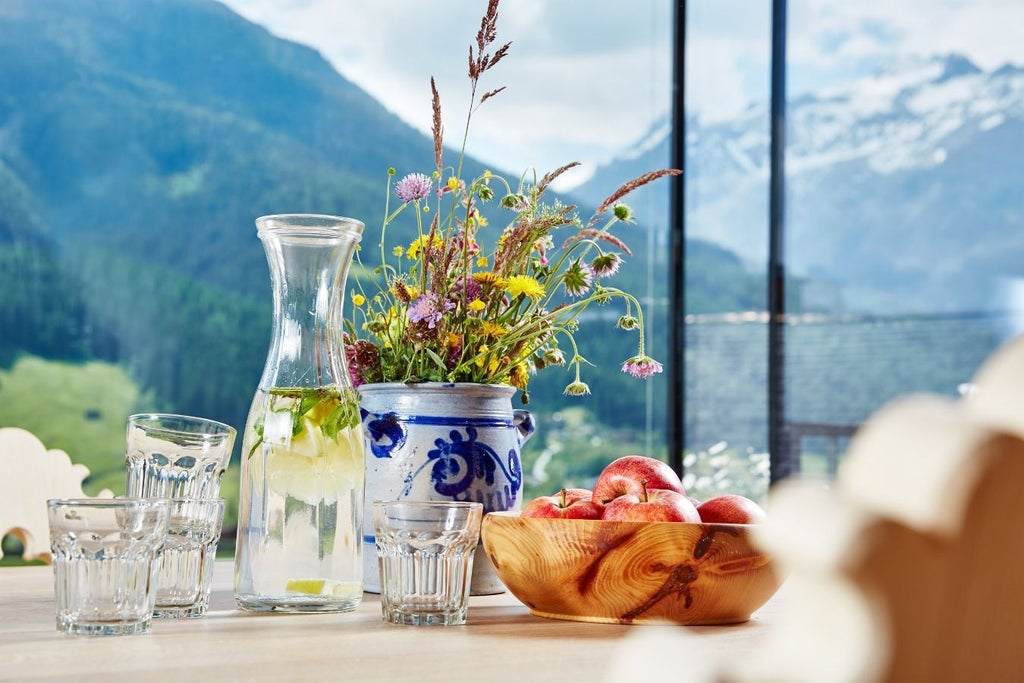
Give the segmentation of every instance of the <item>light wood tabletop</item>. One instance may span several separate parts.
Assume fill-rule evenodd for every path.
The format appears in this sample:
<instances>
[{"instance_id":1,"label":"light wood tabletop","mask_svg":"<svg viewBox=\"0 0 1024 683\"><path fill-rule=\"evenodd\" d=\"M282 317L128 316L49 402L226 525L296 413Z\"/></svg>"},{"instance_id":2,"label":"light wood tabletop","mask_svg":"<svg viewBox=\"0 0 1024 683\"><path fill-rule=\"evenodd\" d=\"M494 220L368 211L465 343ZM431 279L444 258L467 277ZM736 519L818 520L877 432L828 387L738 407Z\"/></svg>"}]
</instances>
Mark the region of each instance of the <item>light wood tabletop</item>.
<instances>
[{"instance_id":1,"label":"light wood tabletop","mask_svg":"<svg viewBox=\"0 0 1024 683\"><path fill-rule=\"evenodd\" d=\"M754 651L764 639L778 613L780 596L776 596L744 623L726 626L624 625L573 622L536 617L510 593L472 597L466 626L401 626L382 622L378 595L368 593L357 611L343 614L283 615L255 615L235 608L232 593L232 565L230 560L217 560L210 611L204 618L184 620L155 620L148 634L111 637L70 636L56 631L52 573L50 566L0 568L0 681L226 681L468 681L495 682L643 680L646 672L677 672L670 680L698 680L683 673L694 670L695 661L678 661L683 641L703 658L741 657Z\"/></svg>"}]
</instances>

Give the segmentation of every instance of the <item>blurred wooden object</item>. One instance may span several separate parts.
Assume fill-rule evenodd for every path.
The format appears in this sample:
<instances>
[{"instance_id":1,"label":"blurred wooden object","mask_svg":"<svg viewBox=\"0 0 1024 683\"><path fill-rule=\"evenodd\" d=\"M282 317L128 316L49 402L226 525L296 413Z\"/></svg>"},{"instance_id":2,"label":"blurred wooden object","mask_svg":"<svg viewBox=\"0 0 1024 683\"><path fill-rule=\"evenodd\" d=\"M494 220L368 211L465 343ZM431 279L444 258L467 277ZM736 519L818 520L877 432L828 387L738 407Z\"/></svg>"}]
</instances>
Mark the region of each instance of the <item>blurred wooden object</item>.
<instances>
[{"instance_id":1,"label":"blurred wooden object","mask_svg":"<svg viewBox=\"0 0 1024 683\"><path fill-rule=\"evenodd\" d=\"M835 482L789 482L779 485L769 498L769 523L761 526L754 539L789 570L786 611L758 656L721 664L719 676L736 682L773 681L829 683L1024 681L1024 394L1024 340L1012 340L989 359L975 378L975 391L958 401L921 395L903 397L882 408L854 437Z\"/></svg>"},{"instance_id":2,"label":"blurred wooden object","mask_svg":"<svg viewBox=\"0 0 1024 683\"><path fill-rule=\"evenodd\" d=\"M90 472L85 466L73 463L65 451L54 449L48 450L36 436L24 429L8 427L0 430L0 539L9 534L16 536L23 544L23 561L40 559L47 562L51 561L46 501L50 498L85 498L81 484ZM98 497L111 497L112 493L105 489Z\"/></svg>"},{"instance_id":3,"label":"blurred wooden object","mask_svg":"<svg viewBox=\"0 0 1024 683\"><path fill-rule=\"evenodd\" d=\"M495 512L484 516L482 535L484 548L495 570L510 591L536 615L566 620L611 623L672 623L688 625L731 624L745 621L777 591L781 582L768 555L750 545L750 525L619 521L549 518L521 518L517 512Z\"/></svg>"}]
</instances>

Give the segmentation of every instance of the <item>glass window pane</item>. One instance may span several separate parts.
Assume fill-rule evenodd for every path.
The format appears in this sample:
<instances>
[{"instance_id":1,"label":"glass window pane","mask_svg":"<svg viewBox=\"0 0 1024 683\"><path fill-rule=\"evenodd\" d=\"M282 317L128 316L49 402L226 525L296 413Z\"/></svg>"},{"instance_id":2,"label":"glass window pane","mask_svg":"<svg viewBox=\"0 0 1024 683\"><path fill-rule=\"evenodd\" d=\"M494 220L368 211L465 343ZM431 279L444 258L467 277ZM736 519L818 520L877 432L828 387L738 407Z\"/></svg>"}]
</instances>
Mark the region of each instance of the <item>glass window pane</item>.
<instances>
[{"instance_id":1,"label":"glass window pane","mask_svg":"<svg viewBox=\"0 0 1024 683\"><path fill-rule=\"evenodd\" d=\"M767 386L766 267L768 255L768 114L770 55L770 3L708 0L687 3L686 69L686 154L684 179L686 247L685 334L686 338L685 457L686 482L699 498L718 492L741 493L760 500L766 493L768 484L767 426Z\"/></svg>"},{"instance_id":2,"label":"glass window pane","mask_svg":"<svg viewBox=\"0 0 1024 683\"><path fill-rule=\"evenodd\" d=\"M833 472L853 429L889 400L903 394L922 391L954 396L987 356L1019 326L1024 218L1019 197L1024 146L1024 47L1013 28L1024 20L1024 5L1002 2L832 3L818 0L790 3L788 59L786 261L790 308L786 326L785 399L791 454L805 472Z\"/></svg>"}]
</instances>

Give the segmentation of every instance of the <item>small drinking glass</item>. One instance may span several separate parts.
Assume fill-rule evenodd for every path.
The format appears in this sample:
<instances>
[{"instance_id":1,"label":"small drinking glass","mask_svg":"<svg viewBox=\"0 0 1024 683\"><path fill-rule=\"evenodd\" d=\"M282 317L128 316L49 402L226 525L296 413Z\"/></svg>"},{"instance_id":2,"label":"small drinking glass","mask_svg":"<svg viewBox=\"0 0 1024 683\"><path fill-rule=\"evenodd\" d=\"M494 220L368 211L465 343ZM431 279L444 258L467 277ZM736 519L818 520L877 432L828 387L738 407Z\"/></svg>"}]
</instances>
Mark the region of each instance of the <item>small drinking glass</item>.
<instances>
[{"instance_id":1,"label":"small drinking glass","mask_svg":"<svg viewBox=\"0 0 1024 683\"><path fill-rule=\"evenodd\" d=\"M217 498L223 475L229 463L236 434L234 427L209 419L182 415L153 413L132 415L128 418L126 458L127 473L126 495L140 497L164 497Z\"/></svg>"},{"instance_id":2,"label":"small drinking glass","mask_svg":"<svg viewBox=\"0 0 1024 683\"><path fill-rule=\"evenodd\" d=\"M51 499L47 501L55 588L57 629L70 634L93 635L115 635L144 633L149 630L156 596L154 583L157 553L163 542L168 520L169 506L167 500L132 498L102 499L81 498L77 499Z\"/></svg>"},{"instance_id":3,"label":"small drinking glass","mask_svg":"<svg viewBox=\"0 0 1024 683\"><path fill-rule=\"evenodd\" d=\"M194 618L204 616L208 608L211 590L216 550L221 534L225 503L224 499L169 498L169 518L163 547L159 554L157 574L157 588L154 616L160 618Z\"/></svg>"},{"instance_id":4,"label":"small drinking glass","mask_svg":"<svg viewBox=\"0 0 1024 683\"><path fill-rule=\"evenodd\" d=\"M466 623L474 554L478 542L483 509L481 503L444 501L378 501L373 504L374 524L381 589L382 617L387 622L414 625L456 625Z\"/></svg>"}]
</instances>

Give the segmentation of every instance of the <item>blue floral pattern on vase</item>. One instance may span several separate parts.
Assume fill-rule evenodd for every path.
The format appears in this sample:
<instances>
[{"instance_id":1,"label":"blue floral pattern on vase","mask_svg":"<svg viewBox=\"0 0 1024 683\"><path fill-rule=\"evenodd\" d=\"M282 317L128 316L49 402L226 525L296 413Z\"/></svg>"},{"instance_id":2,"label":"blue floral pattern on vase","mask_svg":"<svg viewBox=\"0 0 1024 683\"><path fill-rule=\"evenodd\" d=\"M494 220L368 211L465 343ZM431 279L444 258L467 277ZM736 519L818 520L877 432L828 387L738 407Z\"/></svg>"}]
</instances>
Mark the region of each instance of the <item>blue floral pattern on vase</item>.
<instances>
[{"instance_id":1,"label":"blue floral pattern on vase","mask_svg":"<svg viewBox=\"0 0 1024 683\"><path fill-rule=\"evenodd\" d=\"M495 474L499 467L508 483L513 504L521 488L522 480L520 457L514 448L508 451L508 467L492 447L478 440L479 433L475 427L467 426L465 438L459 430L450 430L449 441L439 438L434 441L436 447L428 452L427 459L420 468L406 479L404 495L409 495L413 480L429 464L433 489L440 495L455 498L464 497L481 480L488 487L495 485Z\"/></svg>"},{"instance_id":2,"label":"blue floral pattern on vase","mask_svg":"<svg viewBox=\"0 0 1024 683\"><path fill-rule=\"evenodd\" d=\"M399 449L405 444L407 436L395 413L387 413L370 420L366 420L370 415L367 410L360 408L361 418L367 434L372 455L377 458L390 458L393 450Z\"/></svg>"}]
</instances>

